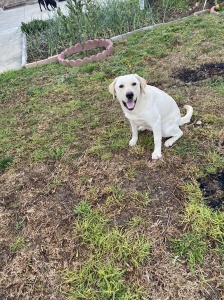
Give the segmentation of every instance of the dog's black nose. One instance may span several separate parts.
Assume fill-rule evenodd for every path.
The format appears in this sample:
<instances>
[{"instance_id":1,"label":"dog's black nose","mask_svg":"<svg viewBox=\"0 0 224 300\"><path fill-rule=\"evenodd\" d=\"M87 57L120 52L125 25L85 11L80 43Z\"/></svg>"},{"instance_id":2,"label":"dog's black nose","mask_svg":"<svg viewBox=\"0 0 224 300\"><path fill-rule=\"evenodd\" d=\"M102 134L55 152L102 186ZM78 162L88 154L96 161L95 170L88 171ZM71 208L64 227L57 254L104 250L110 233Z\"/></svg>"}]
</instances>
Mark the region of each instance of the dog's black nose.
<instances>
[{"instance_id":1,"label":"dog's black nose","mask_svg":"<svg viewBox=\"0 0 224 300\"><path fill-rule=\"evenodd\" d=\"M132 92L128 92L127 91L126 96L128 100L132 100L134 95L134 93Z\"/></svg>"}]
</instances>

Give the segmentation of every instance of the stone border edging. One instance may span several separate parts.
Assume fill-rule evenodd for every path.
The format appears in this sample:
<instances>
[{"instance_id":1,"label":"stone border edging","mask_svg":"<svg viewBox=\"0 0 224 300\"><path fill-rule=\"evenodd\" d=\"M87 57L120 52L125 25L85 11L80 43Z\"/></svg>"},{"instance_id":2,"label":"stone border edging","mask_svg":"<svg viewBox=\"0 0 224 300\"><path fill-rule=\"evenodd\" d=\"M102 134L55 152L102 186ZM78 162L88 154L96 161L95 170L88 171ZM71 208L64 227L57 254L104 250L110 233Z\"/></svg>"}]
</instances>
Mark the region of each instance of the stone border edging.
<instances>
[{"instance_id":1,"label":"stone border edging","mask_svg":"<svg viewBox=\"0 0 224 300\"><path fill-rule=\"evenodd\" d=\"M58 56L58 60L59 64L67 66L69 65L73 67L74 66L80 66L86 63L100 60L105 58L112 53L113 47L113 42L109 39L96 39L92 40L88 40L82 44L79 43L66 49L60 54ZM102 53L98 53L89 57L86 57L82 59L78 59L74 60L65 59L65 57L73 54L83 52L92 49L96 48L98 47L104 47L107 49L100 52Z\"/></svg>"},{"instance_id":2,"label":"stone border edging","mask_svg":"<svg viewBox=\"0 0 224 300\"><path fill-rule=\"evenodd\" d=\"M200 15L207 14L205 13L210 13L210 9L204 9L206 10L199 11L194 13L193 15L196 17L198 17Z\"/></svg>"},{"instance_id":3,"label":"stone border edging","mask_svg":"<svg viewBox=\"0 0 224 300\"><path fill-rule=\"evenodd\" d=\"M218 15L220 15L220 12L216 10L215 11L216 6L213 6L212 8L211 6L210 13L214 13ZM222 4L219 5L222 6Z\"/></svg>"},{"instance_id":4,"label":"stone border edging","mask_svg":"<svg viewBox=\"0 0 224 300\"><path fill-rule=\"evenodd\" d=\"M26 69L27 68L30 68L43 65L55 62L58 62L58 55L54 55L56 56L47 57L49 58L42 60L31 63L25 64Z\"/></svg>"}]
</instances>

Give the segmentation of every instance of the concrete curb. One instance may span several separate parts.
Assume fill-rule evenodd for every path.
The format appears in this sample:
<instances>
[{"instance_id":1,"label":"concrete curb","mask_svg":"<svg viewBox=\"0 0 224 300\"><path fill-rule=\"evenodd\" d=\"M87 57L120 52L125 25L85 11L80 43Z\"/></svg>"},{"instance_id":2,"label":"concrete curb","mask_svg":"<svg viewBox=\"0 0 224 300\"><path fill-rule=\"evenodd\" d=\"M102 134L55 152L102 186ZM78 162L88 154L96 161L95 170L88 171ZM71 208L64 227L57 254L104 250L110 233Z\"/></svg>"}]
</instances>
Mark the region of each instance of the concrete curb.
<instances>
[{"instance_id":1,"label":"concrete curb","mask_svg":"<svg viewBox=\"0 0 224 300\"><path fill-rule=\"evenodd\" d=\"M25 65L27 61L27 57L26 44L26 37L25 33L22 33L22 67L25 66Z\"/></svg>"}]
</instances>

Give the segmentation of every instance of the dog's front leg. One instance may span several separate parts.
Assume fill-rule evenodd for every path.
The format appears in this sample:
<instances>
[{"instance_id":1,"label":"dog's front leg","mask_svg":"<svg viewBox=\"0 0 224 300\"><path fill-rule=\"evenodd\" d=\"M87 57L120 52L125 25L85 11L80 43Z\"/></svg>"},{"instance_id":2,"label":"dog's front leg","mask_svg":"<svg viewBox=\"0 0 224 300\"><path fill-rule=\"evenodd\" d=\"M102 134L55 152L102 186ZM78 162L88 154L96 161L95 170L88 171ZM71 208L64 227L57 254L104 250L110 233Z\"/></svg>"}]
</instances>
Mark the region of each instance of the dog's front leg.
<instances>
[{"instance_id":1,"label":"dog's front leg","mask_svg":"<svg viewBox=\"0 0 224 300\"><path fill-rule=\"evenodd\" d=\"M161 122L159 122L152 127L153 132L154 144L154 150L152 154L152 159L158 159L162 157L161 152L162 136Z\"/></svg>"},{"instance_id":2,"label":"dog's front leg","mask_svg":"<svg viewBox=\"0 0 224 300\"><path fill-rule=\"evenodd\" d=\"M130 141L129 140L129 145L131 146L135 146L137 142L138 138L138 128L136 124L134 124L136 123L130 120L131 127L132 131L132 137Z\"/></svg>"}]
</instances>

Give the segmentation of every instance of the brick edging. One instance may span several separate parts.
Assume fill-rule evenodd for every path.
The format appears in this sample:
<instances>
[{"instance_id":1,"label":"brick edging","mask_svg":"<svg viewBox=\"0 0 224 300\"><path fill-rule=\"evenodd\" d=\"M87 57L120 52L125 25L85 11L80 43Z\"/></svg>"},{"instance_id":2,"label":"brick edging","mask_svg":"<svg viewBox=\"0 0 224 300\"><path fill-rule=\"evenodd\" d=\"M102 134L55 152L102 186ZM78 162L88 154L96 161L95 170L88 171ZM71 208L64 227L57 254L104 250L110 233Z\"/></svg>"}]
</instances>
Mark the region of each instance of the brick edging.
<instances>
[{"instance_id":1,"label":"brick edging","mask_svg":"<svg viewBox=\"0 0 224 300\"><path fill-rule=\"evenodd\" d=\"M59 64L67 66L80 66L86 63L100 60L105 58L112 53L113 47L113 42L109 39L95 39L93 40L89 40L85 42L82 44L79 43L66 49L60 54L58 56L58 60ZM67 56L77 53L83 52L92 49L96 48L99 47L104 47L107 49L102 51L102 52L92 56L81 59L72 60L66 59L66 55Z\"/></svg>"}]
</instances>

